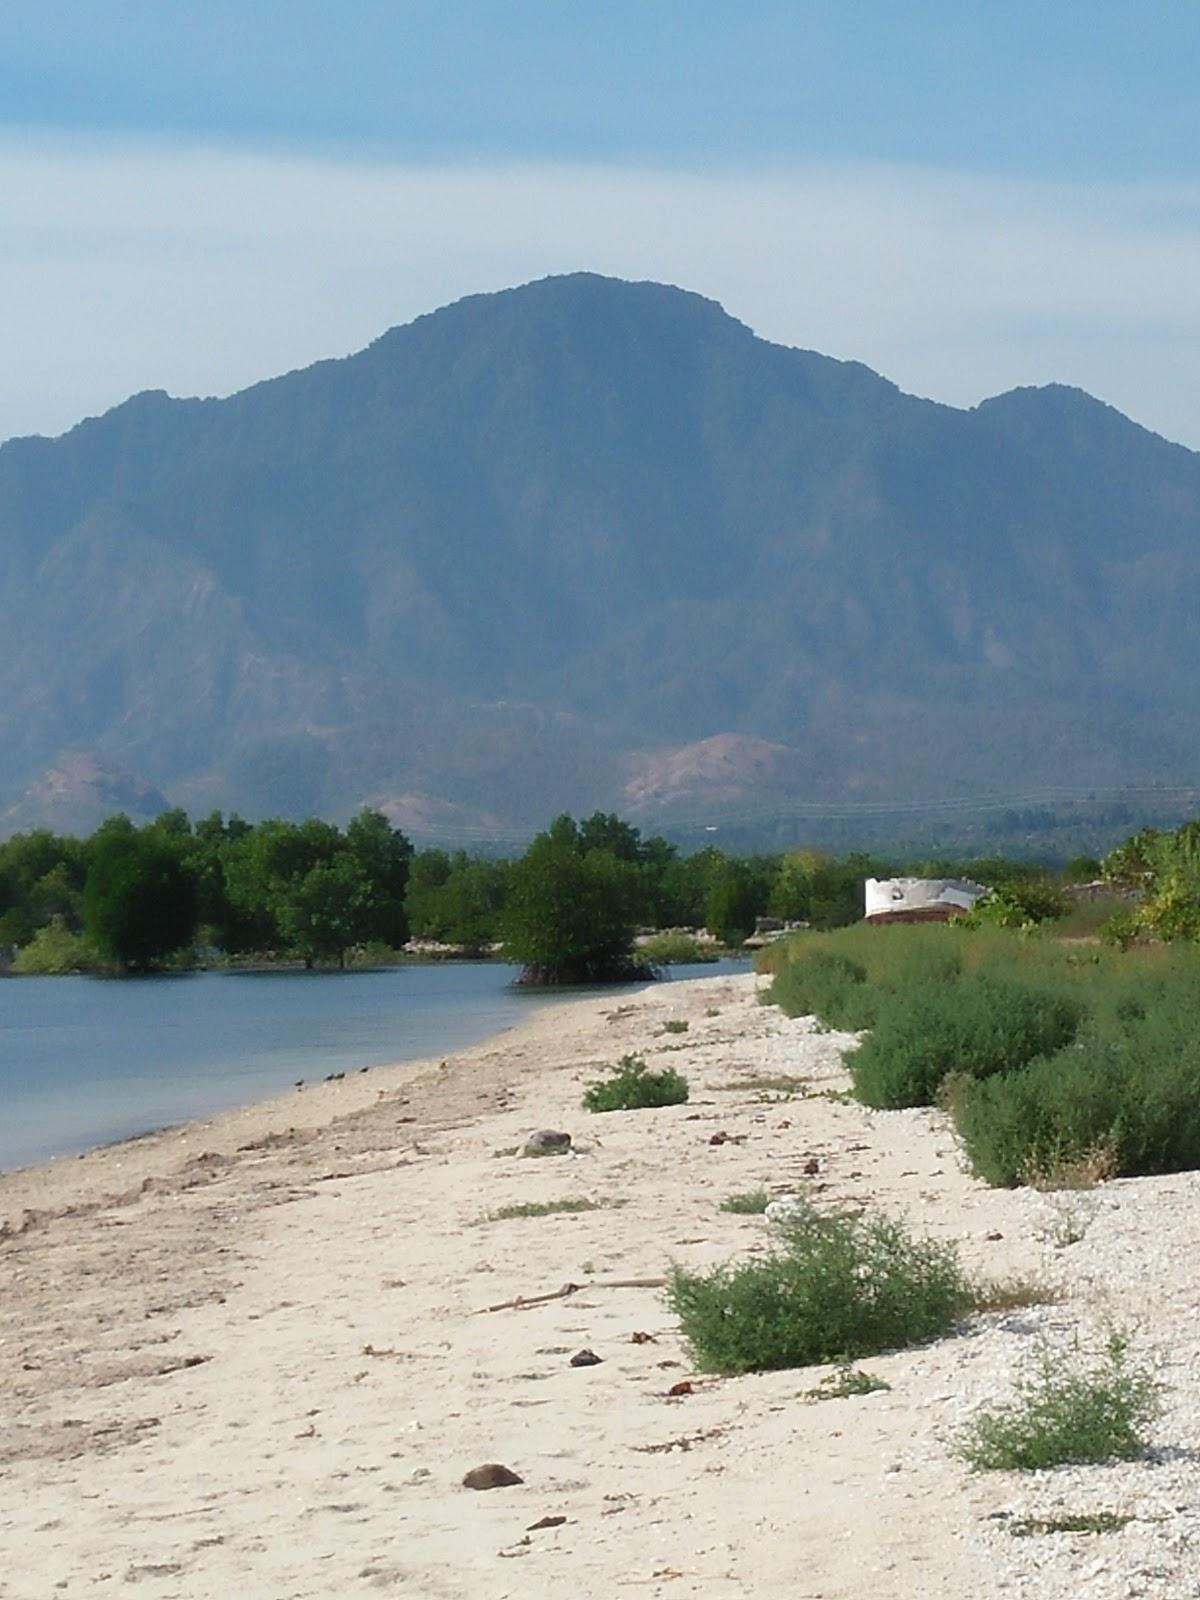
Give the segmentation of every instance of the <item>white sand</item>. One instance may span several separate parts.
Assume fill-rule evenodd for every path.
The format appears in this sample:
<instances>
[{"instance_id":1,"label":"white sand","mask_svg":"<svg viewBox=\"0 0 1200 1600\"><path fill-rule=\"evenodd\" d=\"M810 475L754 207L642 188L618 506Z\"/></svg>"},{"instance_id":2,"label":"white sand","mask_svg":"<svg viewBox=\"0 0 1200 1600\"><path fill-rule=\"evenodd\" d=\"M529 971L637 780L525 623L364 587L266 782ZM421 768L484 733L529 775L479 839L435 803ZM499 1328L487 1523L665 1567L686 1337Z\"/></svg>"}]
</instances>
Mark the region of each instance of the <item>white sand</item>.
<instances>
[{"instance_id":1,"label":"white sand","mask_svg":"<svg viewBox=\"0 0 1200 1600\"><path fill-rule=\"evenodd\" d=\"M201 1124L0 1179L0 1592L4 1600L135 1593L149 1600L292 1600L354 1595L599 1600L621 1595L804 1597L1200 1596L1198 1479L1200 1178L1123 1181L1075 1198L989 1191L964 1174L949 1127L936 1112L876 1114L821 1094L845 1085L838 1039L756 1004L751 976L677 983L546 1011L528 1025L450 1059L357 1075ZM756 1188L877 1204L960 1248L975 1273L1036 1278L1061 1292L1056 1304L981 1318L937 1345L860 1362L892 1387L866 1397L805 1403L823 1369L719 1380L694 1375L660 1290L607 1285L763 1250L767 1224L718 1211L725 1194ZM1148 1461L1036 1475L968 1473L952 1450L965 1417L1000 1395L1041 1341L1096 1340L1110 1318L1135 1329L1137 1348L1161 1362L1169 1399ZM692 1102L665 1110L589 1117L578 1098L601 1064L634 1049L689 1075ZM1119 1534L1013 1536L1012 1518L1070 1511L1132 1514ZM479 1222L499 1206L573 1196L626 1202L594 1213ZM498 1154L539 1126L571 1130L582 1154L534 1161ZM479 1494L461 1486L463 1472L489 1460L509 1465L525 1482ZM805 1096L782 1101L746 1081L786 1071L809 1079ZM524 1309L480 1310L570 1282L580 1292ZM568 1358L585 1346L603 1363L575 1370ZM694 1393L670 1399L669 1386L690 1376ZM689 1021L687 1034L661 1032L671 1016Z\"/></svg>"}]
</instances>

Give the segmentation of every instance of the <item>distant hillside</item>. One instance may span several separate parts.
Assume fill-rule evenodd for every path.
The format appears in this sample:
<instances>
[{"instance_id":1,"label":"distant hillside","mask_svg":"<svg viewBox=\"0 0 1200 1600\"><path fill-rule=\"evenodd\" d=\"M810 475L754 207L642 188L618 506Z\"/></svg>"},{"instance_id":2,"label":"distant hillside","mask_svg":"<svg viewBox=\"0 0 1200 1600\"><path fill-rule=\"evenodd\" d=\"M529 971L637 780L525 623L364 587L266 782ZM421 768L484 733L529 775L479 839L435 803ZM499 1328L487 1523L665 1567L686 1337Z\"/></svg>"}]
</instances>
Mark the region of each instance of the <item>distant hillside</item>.
<instances>
[{"instance_id":1,"label":"distant hillside","mask_svg":"<svg viewBox=\"0 0 1200 1600\"><path fill-rule=\"evenodd\" d=\"M267 381L226 400L179 400L148 392L58 438L9 441L0 457L0 813L27 822L67 753L193 809L342 814L367 798L465 835L540 824L553 809L616 806L654 822L763 808L1195 779L1200 761L1192 620L1200 607L1200 456L1158 438L1078 390L1020 389L966 412L912 398L863 366L765 343L711 302L673 288L574 275L463 301L386 334L361 353Z\"/></svg>"}]
</instances>

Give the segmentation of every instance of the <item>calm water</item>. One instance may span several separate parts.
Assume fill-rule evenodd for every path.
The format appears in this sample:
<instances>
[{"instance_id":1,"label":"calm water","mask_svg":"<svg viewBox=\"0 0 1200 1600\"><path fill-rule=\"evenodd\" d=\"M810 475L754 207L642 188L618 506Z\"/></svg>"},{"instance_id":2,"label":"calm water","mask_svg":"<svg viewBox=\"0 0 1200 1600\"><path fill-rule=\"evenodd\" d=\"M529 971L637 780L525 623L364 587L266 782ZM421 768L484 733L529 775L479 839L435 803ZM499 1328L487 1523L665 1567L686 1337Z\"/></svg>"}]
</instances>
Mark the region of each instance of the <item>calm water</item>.
<instances>
[{"instance_id":1,"label":"calm water","mask_svg":"<svg viewBox=\"0 0 1200 1600\"><path fill-rule=\"evenodd\" d=\"M563 1003L576 993L532 994L512 989L513 968L494 963L446 963L360 973L200 973L178 977L117 981L80 978L21 978L0 981L0 1170L108 1142L259 1099L295 1082L342 1070L452 1052L527 1018L540 1007ZM674 967L672 980L746 969L747 962Z\"/></svg>"}]
</instances>

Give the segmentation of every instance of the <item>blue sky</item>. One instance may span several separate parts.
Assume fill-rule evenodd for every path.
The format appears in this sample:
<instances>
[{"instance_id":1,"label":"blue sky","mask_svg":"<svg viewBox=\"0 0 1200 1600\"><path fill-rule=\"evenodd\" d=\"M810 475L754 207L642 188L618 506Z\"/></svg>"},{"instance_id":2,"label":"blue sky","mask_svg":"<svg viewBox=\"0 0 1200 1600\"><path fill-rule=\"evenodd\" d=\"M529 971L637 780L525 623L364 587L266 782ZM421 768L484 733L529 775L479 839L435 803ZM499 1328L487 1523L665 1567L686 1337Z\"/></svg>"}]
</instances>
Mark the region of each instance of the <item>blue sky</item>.
<instances>
[{"instance_id":1,"label":"blue sky","mask_svg":"<svg viewBox=\"0 0 1200 1600\"><path fill-rule=\"evenodd\" d=\"M1200 448L1200 4L843 1L835 4L628 0L385 4L378 0L92 0L5 0L0 31L0 321L0 434L57 430L141 387L223 393L271 372L344 351L454 296L577 267L676 281L715 297L766 336L865 360L908 388L962 405L1019 382L1075 381L1171 436Z\"/></svg>"}]
</instances>

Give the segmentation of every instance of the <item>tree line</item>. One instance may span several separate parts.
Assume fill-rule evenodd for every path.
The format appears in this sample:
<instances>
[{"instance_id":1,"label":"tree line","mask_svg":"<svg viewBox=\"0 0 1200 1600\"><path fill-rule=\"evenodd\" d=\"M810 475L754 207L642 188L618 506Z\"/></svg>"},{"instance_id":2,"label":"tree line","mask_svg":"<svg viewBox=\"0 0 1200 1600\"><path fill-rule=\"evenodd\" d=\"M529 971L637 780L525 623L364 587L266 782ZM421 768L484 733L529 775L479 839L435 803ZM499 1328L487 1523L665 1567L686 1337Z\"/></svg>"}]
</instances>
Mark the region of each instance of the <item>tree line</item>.
<instances>
[{"instance_id":1,"label":"tree line","mask_svg":"<svg viewBox=\"0 0 1200 1600\"><path fill-rule=\"evenodd\" d=\"M108 970L139 972L206 959L257 958L343 965L352 951L384 959L412 939L442 942L472 954L500 945L539 981L586 981L629 971L637 929L707 928L722 945L738 946L766 915L819 928L839 927L861 917L863 880L897 870L896 865L858 852L835 858L807 849L735 857L712 845L686 855L660 835L648 836L614 813L559 817L515 860L433 848L418 850L380 811L363 810L343 828L318 819L249 821L217 812L195 822L173 809L140 828L119 814L82 840L38 829L0 842L0 950L15 951L17 971ZM992 884L1026 870L1001 861L911 863L906 870L937 875L970 875Z\"/></svg>"}]
</instances>

